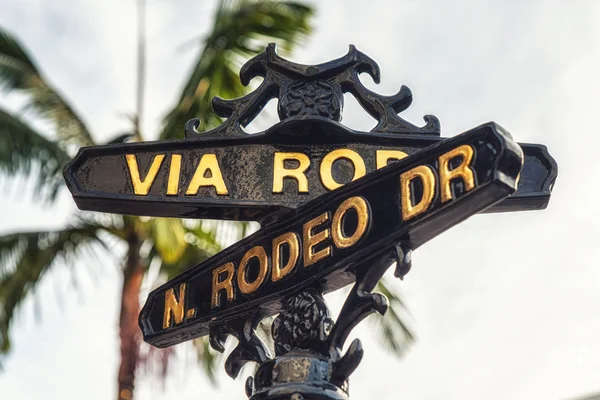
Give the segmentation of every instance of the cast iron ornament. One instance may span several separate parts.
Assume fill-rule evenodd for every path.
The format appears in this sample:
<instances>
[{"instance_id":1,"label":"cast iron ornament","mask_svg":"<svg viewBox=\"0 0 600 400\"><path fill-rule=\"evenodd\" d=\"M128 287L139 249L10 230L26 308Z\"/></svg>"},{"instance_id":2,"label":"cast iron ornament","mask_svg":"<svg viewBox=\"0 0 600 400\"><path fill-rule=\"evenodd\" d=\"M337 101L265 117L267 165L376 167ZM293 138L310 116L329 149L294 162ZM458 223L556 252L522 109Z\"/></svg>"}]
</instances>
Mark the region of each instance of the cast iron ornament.
<instances>
[{"instance_id":1,"label":"cast iron ornament","mask_svg":"<svg viewBox=\"0 0 600 400\"><path fill-rule=\"evenodd\" d=\"M425 115L426 125L420 129L397 115L408 108L412 102L412 93L408 87L402 86L398 93L392 96L382 96L367 89L359 80L359 73L368 73L376 83L380 83L380 73L378 65L369 57L351 45L349 51L345 56L327 63L311 66L294 63L284 59L276 54L275 44L269 44L266 50L249 61L241 68L240 75L242 85L247 86L252 79L259 76L265 78L260 86L253 92L239 99L227 100L217 97L213 98L213 108L220 117L227 117L227 121L209 133L227 135L246 135L242 128L251 122L271 99L279 98L278 113L281 121L294 117L308 118L323 117L340 123L342 116L343 94L348 92L352 94L366 111L379 122L371 131L416 134L427 134L440 135L440 121L433 115ZM187 138L198 133L199 119L194 119L187 123L185 129Z\"/></svg>"},{"instance_id":2,"label":"cast iron ornament","mask_svg":"<svg viewBox=\"0 0 600 400\"><path fill-rule=\"evenodd\" d=\"M226 121L209 132L200 132L197 118L185 124L185 139L159 142L118 144L83 148L64 170L67 184L80 209L138 215L261 221L261 230L188 270L151 293L139 316L144 340L157 347L165 347L208 334L212 348L224 353L227 336L234 336L239 342L225 362L225 371L234 379L249 360L258 364L257 373L246 381L246 394L253 400L348 399L348 378L364 356L360 340L354 340L344 354L343 345L354 326L371 313L385 314L388 304L385 295L371 292L391 264L396 263L395 275L401 278L410 270L412 250L476 213L543 209L548 204L558 166L543 145L515 143L509 134L493 122L451 138L441 138L439 120L426 114L424 127L415 126L397 115L411 105L412 92L404 85L395 96L382 96L364 87L357 76L367 72L377 84L380 79L378 64L351 45L347 55L327 63L311 66L296 64L277 56L274 44L245 64L239 73L244 86L257 76L264 79L257 89L240 99L213 98L213 110ZM378 123L370 133L353 131L341 124L344 94L349 92ZM250 135L243 130L272 98L277 98L280 122L265 131ZM322 295L348 285L353 285L336 322L332 321ZM277 315L272 326L274 355L255 332L264 317Z\"/></svg>"}]
</instances>

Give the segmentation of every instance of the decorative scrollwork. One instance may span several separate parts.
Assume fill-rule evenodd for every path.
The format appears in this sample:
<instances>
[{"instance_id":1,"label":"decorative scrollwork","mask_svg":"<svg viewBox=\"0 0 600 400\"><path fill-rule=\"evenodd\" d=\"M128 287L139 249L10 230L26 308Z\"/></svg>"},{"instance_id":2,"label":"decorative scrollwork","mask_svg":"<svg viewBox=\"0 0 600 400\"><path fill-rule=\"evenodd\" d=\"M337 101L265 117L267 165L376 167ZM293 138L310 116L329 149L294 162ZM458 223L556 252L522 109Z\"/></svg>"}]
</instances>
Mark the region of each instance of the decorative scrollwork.
<instances>
[{"instance_id":1,"label":"decorative scrollwork","mask_svg":"<svg viewBox=\"0 0 600 400\"><path fill-rule=\"evenodd\" d=\"M359 365L364 353L360 339L355 339L343 355L342 350L346 339L353 328L368 315L375 312L384 314L389 306L385 295L371 292L395 258L397 263L396 276L401 277L410 269L410 248L403 243L396 247L394 252L373 260L369 267L350 271L357 277L335 324L331 318L320 288L314 287L291 294L282 301L279 314L273 322L271 329L275 350L274 358L254 331L264 315L259 310L240 319L213 326L210 331L210 344L217 350L223 353L225 341L229 335L235 336L239 342L227 359L225 365L226 372L233 378L237 377L243 365L249 361L257 362L259 367L254 377L249 377L246 382L246 392L251 399L280 399L281 394L300 390L298 385L307 388L318 388L328 393L323 399L347 399L349 377Z\"/></svg>"},{"instance_id":2,"label":"decorative scrollwork","mask_svg":"<svg viewBox=\"0 0 600 400\"><path fill-rule=\"evenodd\" d=\"M351 93L359 103L378 123L371 131L410 134L425 134L440 135L440 122L434 115L425 115L426 126L419 127L401 118L397 115L408 108L412 102L412 93L408 87L402 86L397 94L390 96L380 95L366 88L359 79L360 73L368 73L376 83L380 83L380 73L378 65L370 58L351 45L348 53L344 56L326 63L311 66L294 63L284 59L276 54L275 44L269 44L264 52L251 59L241 68L240 77L242 84L246 86L256 77L264 77L263 81L256 90L240 98L228 100L217 97L213 98L213 108L216 114L227 119L223 124L204 134L213 134L219 136L233 136L246 135L242 128L248 125L271 99L275 98L279 100L278 112L280 120L315 118L339 122L342 118L343 100L344 93ZM185 126L186 137L192 137L197 134L200 121L192 118Z\"/></svg>"},{"instance_id":3,"label":"decorative scrollwork","mask_svg":"<svg viewBox=\"0 0 600 400\"><path fill-rule=\"evenodd\" d=\"M255 362L259 365L271 359L268 349L260 338L256 334L256 328L259 322L263 319L264 315L257 311L256 313L248 315L243 319L231 321L227 323L219 325L213 325L210 330L209 339L212 348L220 352L224 352L224 346L228 335L232 335L238 339L238 344L225 361L225 369L228 375L235 379L238 375L244 365L249 361Z\"/></svg>"},{"instance_id":4,"label":"decorative scrollwork","mask_svg":"<svg viewBox=\"0 0 600 400\"><path fill-rule=\"evenodd\" d=\"M329 311L323 299L322 295L315 290L307 290L290 296L285 299L280 313L273 323L272 328L272 333L275 344L275 350L276 356L284 355L294 349L317 351L321 350L329 335L334 321L330 318Z\"/></svg>"}]
</instances>

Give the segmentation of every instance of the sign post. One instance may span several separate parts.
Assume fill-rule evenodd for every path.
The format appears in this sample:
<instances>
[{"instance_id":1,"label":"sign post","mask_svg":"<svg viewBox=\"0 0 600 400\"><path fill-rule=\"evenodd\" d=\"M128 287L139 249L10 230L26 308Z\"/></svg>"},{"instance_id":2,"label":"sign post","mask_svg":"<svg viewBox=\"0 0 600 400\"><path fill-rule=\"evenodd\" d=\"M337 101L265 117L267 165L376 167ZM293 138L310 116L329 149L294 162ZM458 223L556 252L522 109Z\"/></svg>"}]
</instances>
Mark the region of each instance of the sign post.
<instances>
[{"instance_id":1,"label":"sign post","mask_svg":"<svg viewBox=\"0 0 600 400\"><path fill-rule=\"evenodd\" d=\"M386 313L387 298L372 291L386 270L396 262L396 276L403 277L410 268L411 251L475 213L545 209L557 174L557 165L543 145L518 144L496 123L488 123L451 138L441 138L438 119L431 115L425 116L426 126L418 127L397 116L411 104L412 94L405 86L394 96L381 96L363 87L357 76L366 72L379 82L378 64L352 46L347 56L316 66L299 65L280 58L272 45L244 65L239 76L246 86L256 75L264 78L259 88L246 96L233 100L213 99L213 109L228 120L211 132L199 133L196 119L185 126L185 140L84 147L65 169L65 179L80 209L138 215L261 221L261 230L186 271L150 293L139 319L145 342L164 348L208 334L212 347L222 352L229 334L240 341L225 362L226 373L235 378L245 363L252 361L260 365L255 375L246 382L246 394L252 399L348 399L348 377L357 367L364 352L357 338L344 354L342 348L351 329L371 312ZM356 132L340 124L344 93L350 92L378 123L372 132ZM280 122L264 132L248 135L242 130L271 98L277 98ZM336 323L331 319L322 294L353 284ZM273 315L274 355L254 332L262 319Z\"/></svg>"}]
</instances>

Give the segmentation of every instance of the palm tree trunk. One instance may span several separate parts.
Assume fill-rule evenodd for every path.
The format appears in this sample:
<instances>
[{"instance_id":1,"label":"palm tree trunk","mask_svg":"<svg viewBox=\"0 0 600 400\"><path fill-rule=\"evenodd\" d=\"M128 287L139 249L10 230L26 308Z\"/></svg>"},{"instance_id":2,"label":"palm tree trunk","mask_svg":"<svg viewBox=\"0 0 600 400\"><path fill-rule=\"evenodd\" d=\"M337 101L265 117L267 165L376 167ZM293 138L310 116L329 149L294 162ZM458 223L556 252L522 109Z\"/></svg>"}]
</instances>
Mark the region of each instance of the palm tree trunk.
<instances>
[{"instance_id":1,"label":"palm tree trunk","mask_svg":"<svg viewBox=\"0 0 600 400\"><path fill-rule=\"evenodd\" d=\"M141 333L138 324L138 317L140 310L139 296L145 268L141 261L139 253L140 247L140 241L136 234L132 234L128 241L128 252L126 265L123 274L123 283L119 326L120 330L120 342L121 358L118 376L118 400L132 400L133 398L135 383L135 373L139 358L139 349Z\"/></svg>"}]
</instances>

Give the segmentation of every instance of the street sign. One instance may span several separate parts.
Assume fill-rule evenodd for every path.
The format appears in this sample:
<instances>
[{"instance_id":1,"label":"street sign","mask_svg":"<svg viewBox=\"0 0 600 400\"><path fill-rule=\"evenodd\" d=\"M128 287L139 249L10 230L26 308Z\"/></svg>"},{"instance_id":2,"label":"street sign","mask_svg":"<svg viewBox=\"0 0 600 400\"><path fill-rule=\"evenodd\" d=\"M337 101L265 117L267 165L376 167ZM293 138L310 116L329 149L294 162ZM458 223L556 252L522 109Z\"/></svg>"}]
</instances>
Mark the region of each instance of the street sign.
<instances>
[{"instance_id":1,"label":"street sign","mask_svg":"<svg viewBox=\"0 0 600 400\"><path fill-rule=\"evenodd\" d=\"M294 120L282 122L266 132L242 137L214 137L210 134L193 136L184 140L112 145L83 148L67 169L66 178L78 207L87 210L137 215L245 220L260 220L276 211L288 211L396 160L419 151L444 139L434 135L415 135L392 133L365 133L353 131L336 122L324 120ZM524 165L517 192L493 207L487 212L517 211L546 208L556 173L555 163L543 145L521 144L524 154Z\"/></svg>"},{"instance_id":2,"label":"street sign","mask_svg":"<svg viewBox=\"0 0 600 400\"><path fill-rule=\"evenodd\" d=\"M225 362L226 373L235 378L248 360L259 364L256 373L245 382L249 400L311 399L348 400L348 378L358 365L364 352L357 338L344 353L344 343L353 327L371 312L386 313L387 299L373 290L389 266L396 260L396 276L402 277L410 270L412 250L476 213L543 209L547 206L558 168L544 145L515 143L496 123L488 123L453 138L441 138L438 118L426 114L422 128L397 115L411 105L412 93L404 85L395 96L382 96L364 87L357 76L366 72L379 84L378 64L352 46L345 56L324 64L308 66L286 61L277 55L273 44L245 64L239 73L244 86L257 76L264 78L256 90L236 100L213 99L213 110L226 121L210 132L198 133L198 120L190 120L185 127L185 139L159 142L118 144L83 148L65 169L65 178L79 209L147 216L257 220L263 225L259 231L188 270L151 292L138 318L145 342L162 348L208 334L211 346L222 353L229 334L239 340ZM357 132L340 124L345 93L350 93L378 123L371 132ZM263 132L248 135L243 129L272 98L277 98L280 122ZM334 324L322 294L353 285ZM276 314L271 328L274 356L255 332L263 318Z\"/></svg>"},{"instance_id":3,"label":"street sign","mask_svg":"<svg viewBox=\"0 0 600 400\"><path fill-rule=\"evenodd\" d=\"M413 93L404 85L395 96L380 96L364 87L358 78L358 73L365 72L379 83L379 68L375 62L352 46L347 56L314 67L292 63L277 56L272 45L266 51L245 64L240 74L244 85L258 75L265 79L256 91L242 98L232 100L214 99L213 106L218 114L228 118L221 126L207 133L196 132L198 121L191 120L185 127L186 139L170 141L118 144L82 148L65 170L65 179L79 208L86 210L150 216L271 221L326 193L376 170L388 163L419 151L441 141L438 119L431 115L425 116L426 125L419 128L396 115L411 104ZM548 203L557 172L556 164L544 145L522 144L524 164L517 192L488 210L494 212L544 209ZM357 132L340 124L344 92L350 92L378 123L372 132ZM270 99L278 97L281 122L261 133L247 134L240 128L255 117Z\"/></svg>"},{"instance_id":4,"label":"street sign","mask_svg":"<svg viewBox=\"0 0 600 400\"><path fill-rule=\"evenodd\" d=\"M374 267L374 260L389 257L386 266L390 264L395 247L401 243L410 249L414 249L461 221L501 201L516 190L523 157L521 149L497 124L489 123L450 139L445 140L305 204L282 222L272 224L194 267L152 292L139 318L145 340L158 347L165 347L209 333L209 327L238 318L246 319L249 310L264 308L266 315L277 313L283 297L317 283L325 292L335 290L352 282L358 270Z\"/></svg>"}]
</instances>

